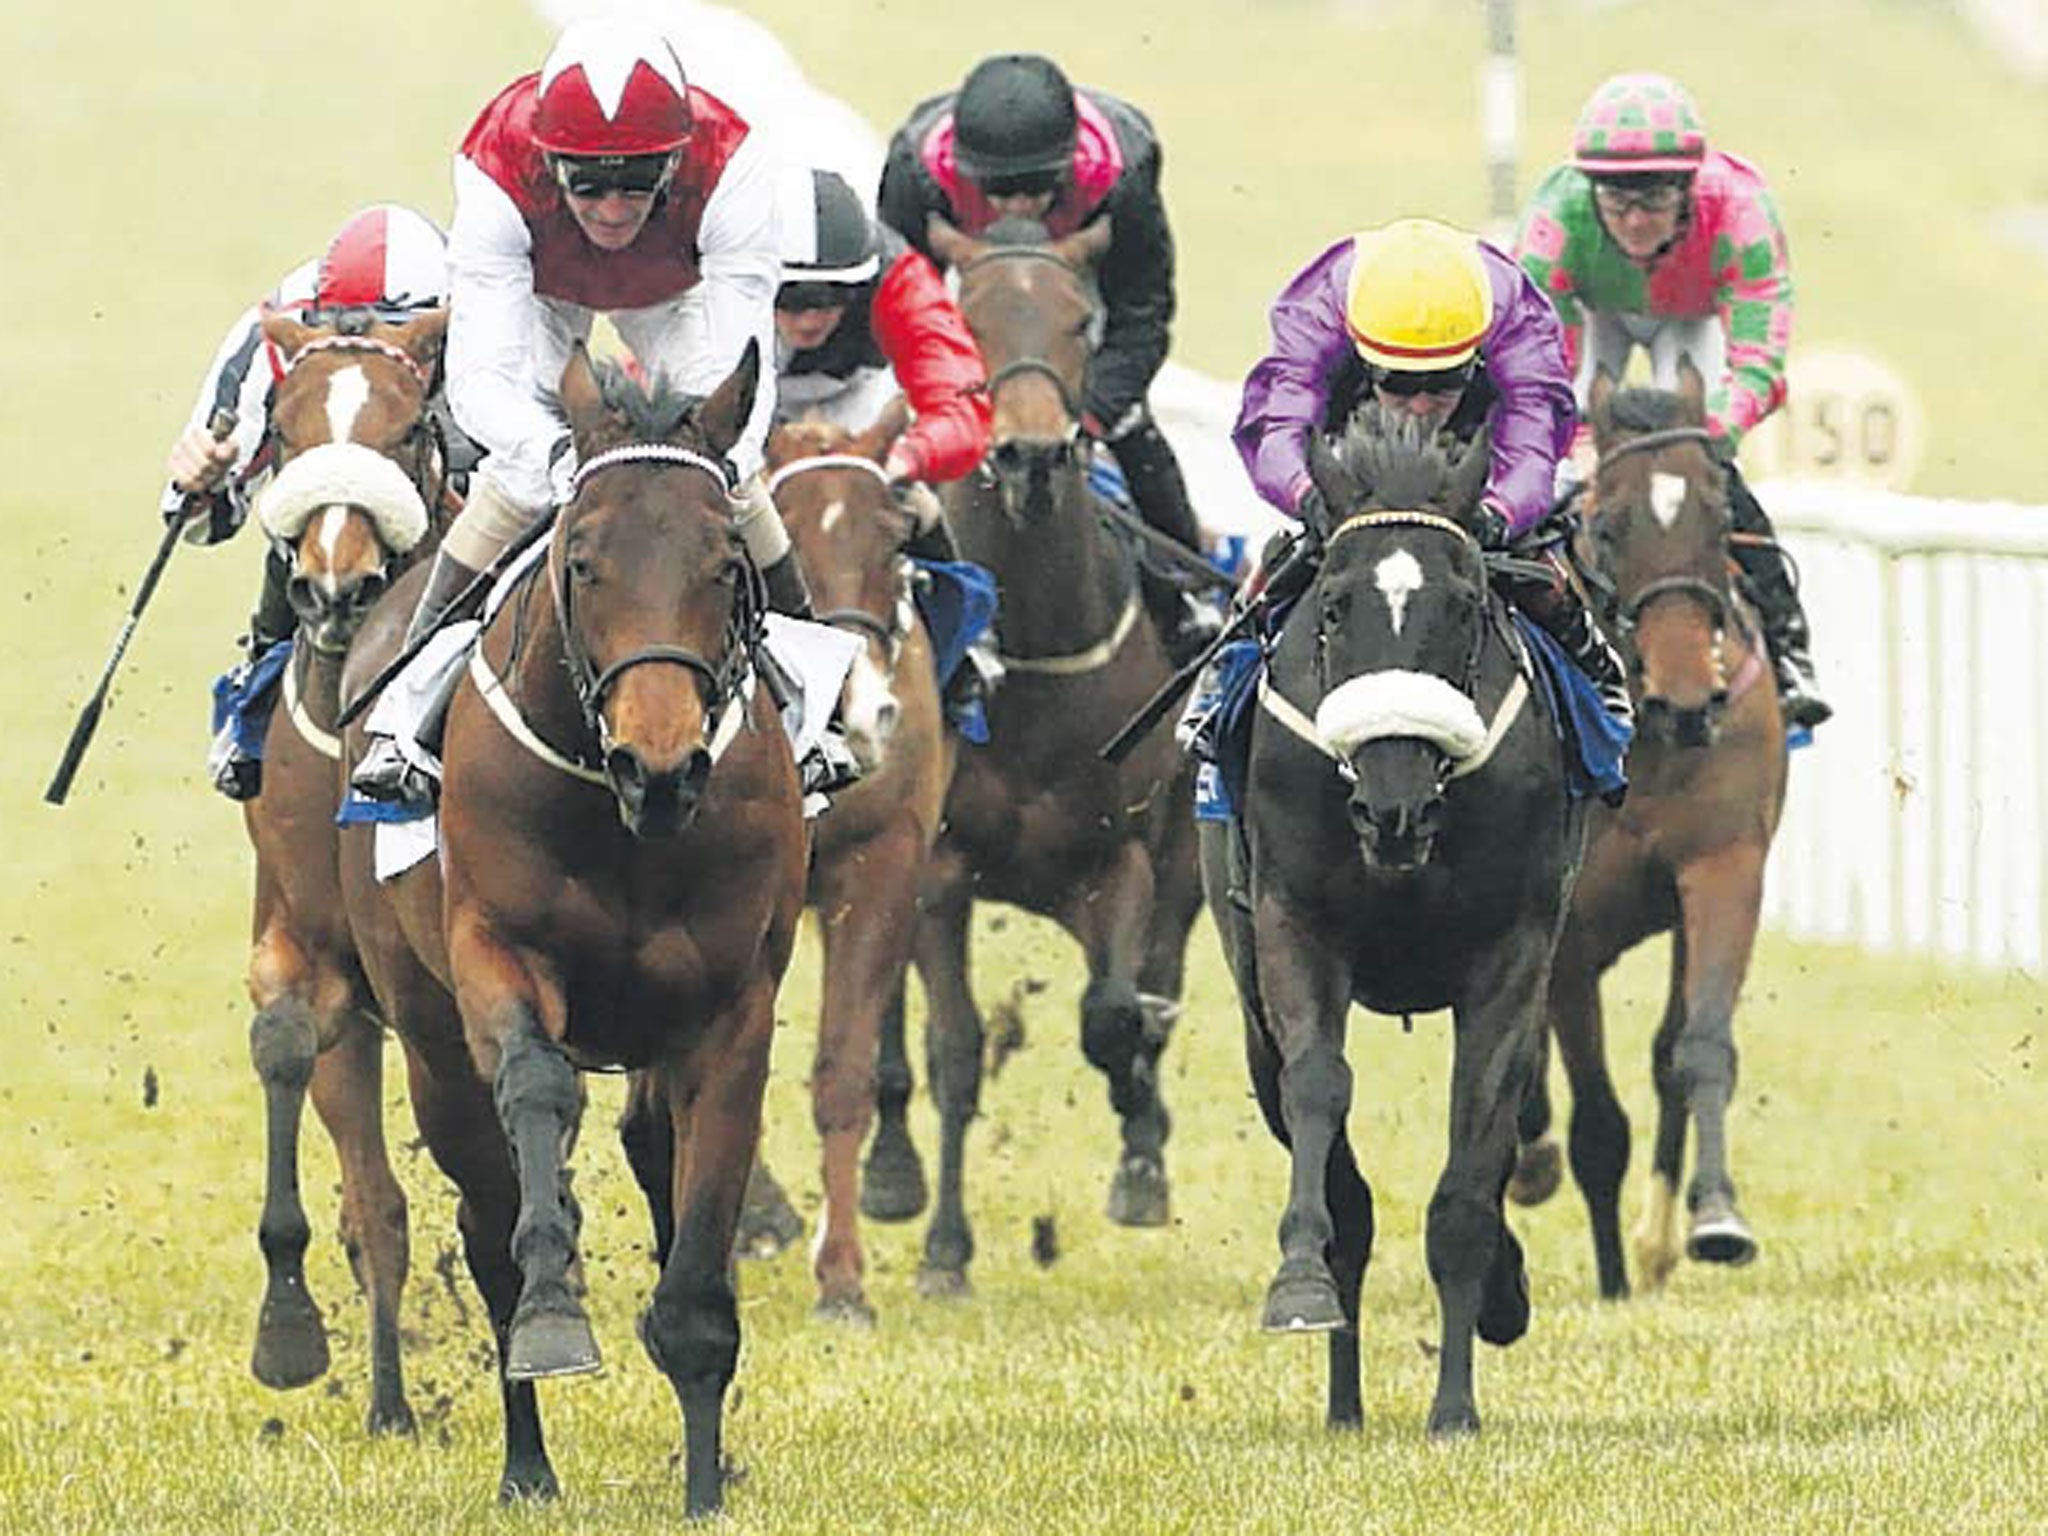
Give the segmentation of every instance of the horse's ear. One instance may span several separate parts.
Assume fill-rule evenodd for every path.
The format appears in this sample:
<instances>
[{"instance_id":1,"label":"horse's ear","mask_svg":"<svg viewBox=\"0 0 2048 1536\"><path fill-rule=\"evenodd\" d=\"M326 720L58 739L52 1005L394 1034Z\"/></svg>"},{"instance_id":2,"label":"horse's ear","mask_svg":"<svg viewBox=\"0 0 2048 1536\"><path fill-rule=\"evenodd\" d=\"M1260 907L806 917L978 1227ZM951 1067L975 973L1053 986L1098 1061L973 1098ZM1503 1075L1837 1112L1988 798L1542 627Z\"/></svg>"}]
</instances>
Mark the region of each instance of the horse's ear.
<instances>
[{"instance_id":1,"label":"horse's ear","mask_svg":"<svg viewBox=\"0 0 2048 1536\"><path fill-rule=\"evenodd\" d=\"M1100 218L1056 242L1050 248L1052 252L1075 267L1084 270L1092 266L1109 248L1113 235L1112 219L1107 216Z\"/></svg>"},{"instance_id":2,"label":"horse's ear","mask_svg":"<svg viewBox=\"0 0 2048 1536\"><path fill-rule=\"evenodd\" d=\"M1706 385L1703 375L1695 365L1689 353L1680 352L1677 363L1678 394L1685 407L1688 420L1698 425L1705 422L1705 403Z\"/></svg>"},{"instance_id":3,"label":"horse's ear","mask_svg":"<svg viewBox=\"0 0 2048 1536\"><path fill-rule=\"evenodd\" d=\"M1489 425L1481 428L1465 448L1456 463L1448 489L1449 513L1455 520L1464 521L1472 510L1478 506L1485 489L1491 467L1491 430Z\"/></svg>"},{"instance_id":4,"label":"horse's ear","mask_svg":"<svg viewBox=\"0 0 2048 1536\"><path fill-rule=\"evenodd\" d=\"M882 463L890 449L911 423L911 411L906 397L900 394L892 398L875 421L849 444L849 452Z\"/></svg>"},{"instance_id":5,"label":"horse's ear","mask_svg":"<svg viewBox=\"0 0 2048 1536\"><path fill-rule=\"evenodd\" d=\"M714 454L723 457L737 443L751 415L759 381L761 350L758 339L750 337L734 370L704 401L695 415L696 424Z\"/></svg>"},{"instance_id":6,"label":"horse's ear","mask_svg":"<svg viewBox=\"0 0 2048 1536\"><path fill-rule=\"evenodd\" d=\"M314 328L306 325L289 314L277 313L265 317L261 326L264 337L289 362L317 332Z\"/></svg>"},{"instance_id":7,"label":"horse's ear","mask_svg":"<svg viewBox=\"0 0 2048 1536\"><path fill-rule=\"evenodd\" d=\"M957 268L965 265L983 250L983 244L969 236L940 215L933 213L927 217L926 240L933 252L939 256L944 264Z\"/></svg>"},{"instance_id":8,"label":"horse's ear","mask_svg":"<svg viewBox=\"0 0 2048 1536\"><path fill-rule=\"evenodd\" d=\"M1597 367L1588 393L1587 419L1594 432L1596 444L1603 449L1607 447L1613 436L1610 403L1616 388L1616 376L1604 364Z\"/></svg>"},{"instance_id":9,"label":"horse's ear","mask_svg":"<svg viewBox=\"0 0 2048 1536\"><path fill-rule=\"evenodd\" d=\"M405 351L424 372L430 375L440 359L444 347L448 320L448 311L445 306L424 311L395 331L392 340Z\"/></svg>"},{"instance_id":10,"label":"horse's ear","mask_svg":"<svg viewBox=\"0 0 2048 1536\"><path fill-rule=\"evenodd\" d=\"M572 348L560 385L560 397L564 412L579 445L583 445L606 421L609 415L587 347L579 340Z\"/></svg>"},{"instance_id":11,"label":"horse's ear","mask_svg":"<svg viewBox=\"0 0 2048 1536\"><path fill-rule=\"evenodd\" d=\"M1329 518L1334 522L1341 519L1363 500L1367 488L1361 486L1338 458L1325 434L1311 431L1309 442L1308 464L1312 481L1321 495ZM1318 534L1328 535L1330 528L1317 529Z\"/></svg>"}]
</instances>

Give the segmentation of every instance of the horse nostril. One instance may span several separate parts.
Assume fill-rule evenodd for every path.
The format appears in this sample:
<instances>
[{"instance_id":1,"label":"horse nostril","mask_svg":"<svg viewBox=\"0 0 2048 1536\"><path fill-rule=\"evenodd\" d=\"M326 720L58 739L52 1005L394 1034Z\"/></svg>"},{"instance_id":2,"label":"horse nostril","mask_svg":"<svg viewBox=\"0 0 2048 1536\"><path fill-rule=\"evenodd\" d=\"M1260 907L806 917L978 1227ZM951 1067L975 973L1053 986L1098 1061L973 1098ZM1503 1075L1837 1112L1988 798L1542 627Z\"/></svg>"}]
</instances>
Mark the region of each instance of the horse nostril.
<instances>
[{"instance_id":1,"label":"horse nostril","mask_svg":"<svg viewBox=\"0 0 2048 1536\"><path fill-rule=\"evenodd\" d=\"M318 590L310 578L303 575L294 575L289 579L286 589L287 601L293 612L301 618L309 620L317 618L323 609Z\"/></svg>"},{"instance_id":2,"label":"horse nostril","mask_svg":"<svg viewBox=\"0 0 2048 1536\"><path fill-rule=\"evenodd\" d=\"M875 729L878 739L886 741L892 736L898 722L900 708L894 700L888 700L881 704L876 710Z\"/></svg>"},{"instance_id":3,"label":"horse nostril","mask_svg":"<svg viewBox=\"0 0 2048 1536\"><path fill-rule=\"evenodd\" d=\"M615 746L606 755L605 772L622 798L634 799L644 793L647 780L647 770L637 752L626 746Z\"/></svg>"},{"instance_id":4,"label":"horse nostril","mask_svg":"<svg viewBox=\"0 0 2048 1536\"><path fill-rule=\"evenodd\" d=\"M1014 441L1003 441L990 449L989 458L992 465L999 474L1012 475L1021 473L1026 467L1026 455L1022 445Z\"/></svg>"},{"instance_id":5,"label":"horse nostril","mask_svg":"<svg viewBox=\"0 0 2048 1536\"><path fill-rule=\"evenodd\" d=\"M358 611L366 611L380 599L388 587L388 579L380 573L370 573L360 578L351 594L351 604Z\"/></svg>"}]
</instances>

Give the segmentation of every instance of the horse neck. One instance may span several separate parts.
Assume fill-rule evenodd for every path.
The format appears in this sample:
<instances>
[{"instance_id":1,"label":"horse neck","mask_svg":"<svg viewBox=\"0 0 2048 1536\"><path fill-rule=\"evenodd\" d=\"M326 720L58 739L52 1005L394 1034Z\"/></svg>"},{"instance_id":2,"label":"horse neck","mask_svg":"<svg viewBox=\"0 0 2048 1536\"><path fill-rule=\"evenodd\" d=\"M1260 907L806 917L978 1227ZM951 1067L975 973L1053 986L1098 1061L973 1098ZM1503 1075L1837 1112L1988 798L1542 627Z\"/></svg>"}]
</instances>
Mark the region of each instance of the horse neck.
<instances>
[{"instance_id":1,"label":"horse neck","mask_svg":"<svg viewBox=\"0 0 2048 1536\"><path fill-rule=\"evenodd\" d=\"M965 483L967 492L955 532L964 554L996 575L1001 593L996 622L1004 653L1025 657L1070 653L1112 633L1133 596L1134 576L1122 551L1103 527L1083 467L1076 465L1051 477L1051 506L1042 512L1033 508L1021 524L1005 515L1000 488L976 478Z\"/></svg>"}]
</instances>

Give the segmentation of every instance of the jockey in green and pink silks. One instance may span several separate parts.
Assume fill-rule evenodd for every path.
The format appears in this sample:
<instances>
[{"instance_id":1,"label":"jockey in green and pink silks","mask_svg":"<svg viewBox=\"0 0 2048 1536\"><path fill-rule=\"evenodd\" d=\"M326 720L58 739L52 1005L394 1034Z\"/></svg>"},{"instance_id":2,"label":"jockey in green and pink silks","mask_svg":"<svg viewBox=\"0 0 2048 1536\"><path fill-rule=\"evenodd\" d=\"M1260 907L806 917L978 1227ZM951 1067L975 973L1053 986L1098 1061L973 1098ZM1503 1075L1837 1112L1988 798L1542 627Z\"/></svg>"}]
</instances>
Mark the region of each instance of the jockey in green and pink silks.
<instances>
[{"instance_id":1,"label":"jockey in green and pink silks","mask_svg":"<svg viewBox=\"0 0 2048 1536\"><path fill-rule=\"evenodd\" d=\"M1735 552L1758 598L1788 722L1810 728L1833 713L1814 690L1807 624L1793 581L1765 514L1735 468L1734 453L1744 435L1783 403L1794 294L1783 227L1762 173L1744 159L1710 147L1701 118L1683 87L1659 74L1626 74L1606 81L1586 104L1575 126L1572 159L1545 176L1523 221L1516 253L1524 268L1557 307L1582 409L1596 369L1621 377L1636 345L1649 354L1653 384L1674 388L1678 359L1687 356L1707 380L1707 426L1727 466L1731 507L1737 528L1767 541L1738 543Z\"/></svg>"}]
</instances>

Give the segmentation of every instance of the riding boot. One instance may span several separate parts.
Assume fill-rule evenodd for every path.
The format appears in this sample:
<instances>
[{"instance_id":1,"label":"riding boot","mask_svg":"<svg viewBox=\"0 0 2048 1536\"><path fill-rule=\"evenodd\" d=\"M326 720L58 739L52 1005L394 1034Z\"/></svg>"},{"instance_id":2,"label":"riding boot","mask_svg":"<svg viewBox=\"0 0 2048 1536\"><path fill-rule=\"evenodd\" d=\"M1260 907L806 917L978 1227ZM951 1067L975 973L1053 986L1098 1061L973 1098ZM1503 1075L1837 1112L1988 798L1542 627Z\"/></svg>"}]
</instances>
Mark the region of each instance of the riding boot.
<instances>
[{"instance_id":1,"label":"riding boot","mask_svg":"<svg viewBox=\"0 0 2048 1536\"><path fill-rule=\"evenodd\" d=\"M274 547L267 553L258 601L251 617L247 648L252 661L278 642L292 637L296 628L296 617L289 602L288 589L292 567L291 559Z\"/></svg>"},{"instance_id":2,"label":"riding boot","mask_svg":"<svg viewBox=\"0 0 2048 1536\"><path fill-rule=\"evenodd\" d=\"M948 525L942 519L935 519L920 529L904 546L904 553L916 560L939 563L956 563L962 558L957 543Z\"/></svg>"},{"instance_id":3,"label":"riding boot","mask_svg":"<svg viewBox=\"0 0 2048 1536\"><path fill-rule=\"evenodd\" d=\"M773 611L795 619L812 620L814 613L810 592L801 567L793 550L762 570L761 575L770 607Z\"/></svg>"},{"instance_id":4,"label":"riding boot","mask_svg":"<svg viewBox=\"0 0 2048 1536\"><path fill-rule=\"evenodd\" d=\"M1624 662L1593 620L1591 612L1570 582L1514 584L1514 602L1551 636L1595 686L1604 707L1615 720L1632 727L1634 718Z\"/></svg>"},{"instance_id":5,"label":"riding boot","mask_svg":"<svg viewBox=\"0 0 2048 1536\"><path fill-rule=\"evenodd\" d=\"M437 788L434 774L423 762L419 748L427 745L427 733L432 732L435 757L447 702L445 694L433 700L411 724L412 752L393 736L375 735L350 777L351 787L364 798L424 811L431 809ZM410 651L438 628L451 606L477 576L477 572L441 548L436 553L399 651Z\"/></svg>"},{"instance_id":6,"label":"riding boot","mask_svg":"<svg viewBox=\"0 0 2048 1536\"><path fill-rule=\"evenodd\" d=\"M1787 726L1811 730L1831 717L1834 710L1817 693L1810 651L1810 631L1793 572L1763 508L1733 463L1726 466L1732 523L1739 537L1732 541L1732 553L1757 604L1778 685Z\"/></svg>"},{"instance_id":7,"label":"riding boot","mask_svg":"<svg viewBox=\"0 0 2048 1536\"><path fill-rule=\"evenodd\" d=\"M287 596L292 562L275 547L266 554L258 601L252 614L248 633L241 640L245 656L228 674L229 687L238 692L244 689L257 664L272 647L292 637L297 624ZM244 803L261 793L262 761L244 746L239 720L230 720L216 736L208 755L208 771L214 787L228 799Z\"/></svg>"},{"instance_id":8,"label":"riding boot","mask_svg":"<svg viewBox=\"0 0 2048 1536\"><path fill-rule=\"evenodd\" d=\"M1146 524L1200 557L1202 553L1199 527L1174 450L1142 402L1105 442L1123 472L1137 510ZM1222 613L1203 596L1140 568L1145 605L1176 667L1185 665L1220 632Z\"/></svg>"}]
</instances>

